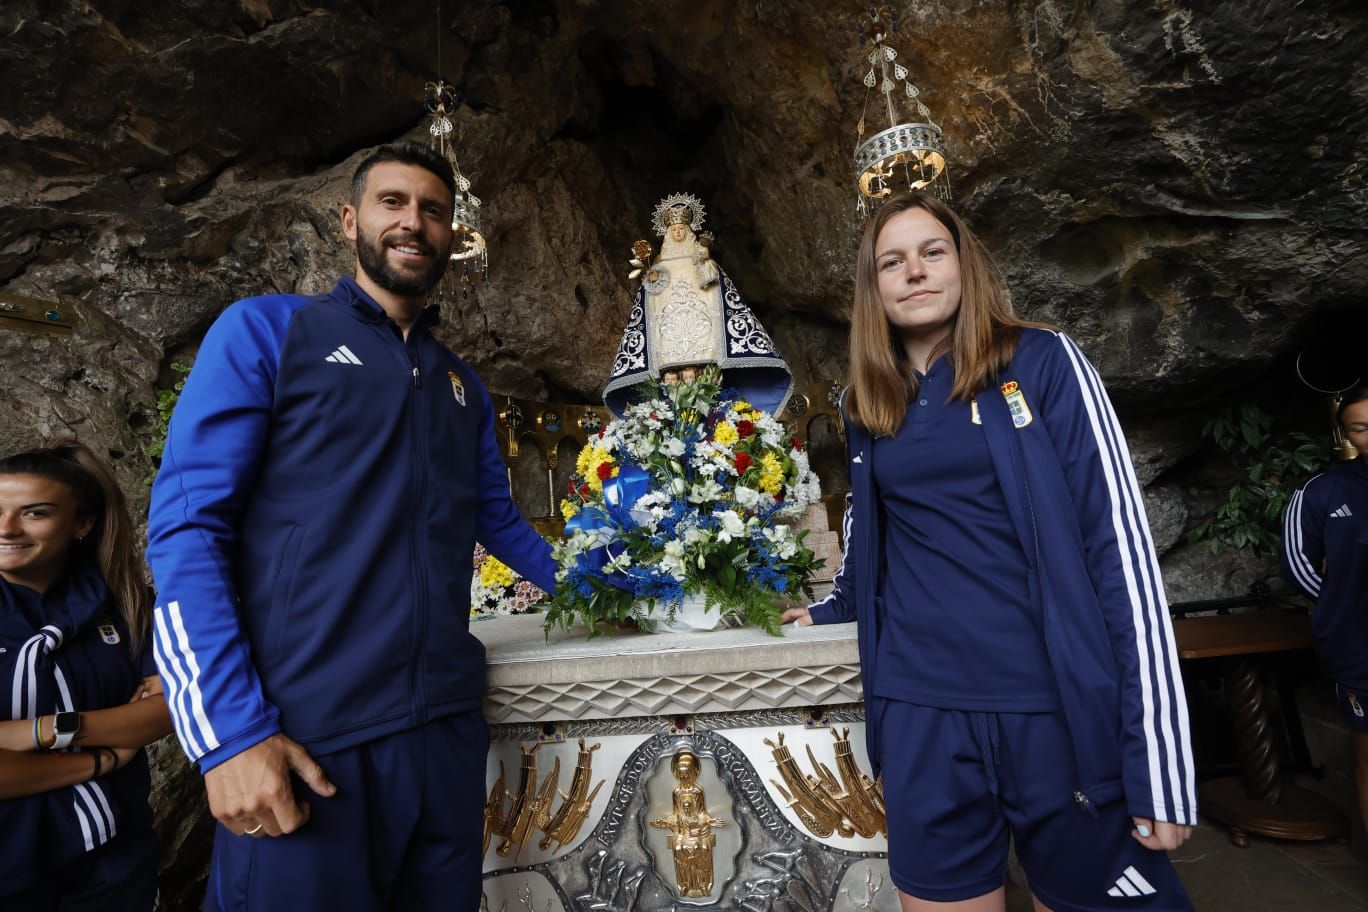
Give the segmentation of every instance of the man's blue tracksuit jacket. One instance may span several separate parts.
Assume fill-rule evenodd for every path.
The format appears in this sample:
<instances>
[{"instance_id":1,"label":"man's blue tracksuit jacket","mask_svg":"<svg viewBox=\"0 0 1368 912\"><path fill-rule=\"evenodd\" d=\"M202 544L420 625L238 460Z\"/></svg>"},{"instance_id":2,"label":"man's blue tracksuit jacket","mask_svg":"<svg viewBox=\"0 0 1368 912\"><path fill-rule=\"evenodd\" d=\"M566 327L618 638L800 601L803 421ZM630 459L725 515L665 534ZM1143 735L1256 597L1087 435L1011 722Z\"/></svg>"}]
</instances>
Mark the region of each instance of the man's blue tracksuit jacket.
<instances>
[{"instance_id":1,"label":"man's blue tracksuit jacket","mask_svg":"<svg viewBox=\"0 0 1368 912\"><path fill-rule=\"evenodd\" d=\"M1044 638L1072 742L1078 778L1073 798L1081 809L1095 814L1094 805L1123 798L1133 816L1188 825L1197 823L1195 785L1186 702L1165 595L1138 485L1119 424L1097 373L1068 336L1047 330L1023 329L1013 361L976 400L995 469L1027 564L1013 569L1029 586L1032 607ZM872 439L866 430L846 420L852 492L843 523L846 550L833 593L809 609L815 623L857 621L862 674L867 699L875 693L875 681L896 682L899 669L876 667L877 641L884 623L881 593L899 581L885 578L879 499L872 475ZM880 739L872 712L867 725L868 750L877 767ZM997 555L983 555L985 571L1003 572Z\"/></svg>"},{"instance_id":2,"label":"man's blue tracksuit jacket","mask_svg":"<svg viewBox=\"0 0 1368 912\"><path fill-rule=\"evenodd\" d=\"M512 568L550 592L556 583L549 548L521 519L510 495L505 467L497 449L493 402L471 368L431 336L435 307L418 317L406 340L381 308L348 277L323 296L272 295L236 302L211 326L174 412L152 497L148 555L158 591L154 647L175 729L188 755L205 771L281 730L317 755L354 746L446 715L480 707L484 688L484 650L468 629L472 549L477 539Z\"/></svg>"}]
</instances>

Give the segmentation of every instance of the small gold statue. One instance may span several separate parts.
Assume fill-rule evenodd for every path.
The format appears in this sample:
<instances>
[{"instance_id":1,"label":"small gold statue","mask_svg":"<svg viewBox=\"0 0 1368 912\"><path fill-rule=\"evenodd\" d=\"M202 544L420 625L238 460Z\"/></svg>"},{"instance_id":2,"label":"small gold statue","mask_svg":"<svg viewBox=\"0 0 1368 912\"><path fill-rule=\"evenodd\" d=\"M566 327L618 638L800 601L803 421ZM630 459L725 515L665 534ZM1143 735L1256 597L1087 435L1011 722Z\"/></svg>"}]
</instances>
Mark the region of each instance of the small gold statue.
<instances>
[{"instance_id":1,"label":"small gold statue","mask_svg":"<svg viewBox=\"0 0 1368 912\"><path fill-rule=\"evenodd\" d=\"M725 820L709 816L704 790L698 783L699 766L697 756L685 745L676 752L670 767L677 783L672 793L673 814L650 822L650 826L670 830L667 843L673 854L679 895L685 897L707 897L713 889L714 876L713 853L717 838L711 830L725 827Z\"/></svg>"}]
</instances>

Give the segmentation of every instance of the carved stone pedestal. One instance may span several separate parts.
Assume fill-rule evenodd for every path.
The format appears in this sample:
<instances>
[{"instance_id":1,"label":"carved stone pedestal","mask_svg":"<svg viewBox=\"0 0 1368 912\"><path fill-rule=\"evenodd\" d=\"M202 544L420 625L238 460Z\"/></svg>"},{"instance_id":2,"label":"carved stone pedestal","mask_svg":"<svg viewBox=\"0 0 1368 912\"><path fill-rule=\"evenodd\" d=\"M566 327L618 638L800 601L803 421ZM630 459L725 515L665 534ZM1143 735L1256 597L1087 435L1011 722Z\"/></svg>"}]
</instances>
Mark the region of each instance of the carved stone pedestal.
<instances>
[{"instance_id":1,"label":"carved stone pedestal","mask_svg":"<svg viewBox=\"0 0 1368 912\"><path fill-rule=\"evenodd\" d=\"M853 624L787 630L783 639L752 630L650 635L630 634L587 642L582 632L545 639L537 616L480 621L474 628L489 650L490 676L486 712L492 732L486 820L485 907L491 912L670 912L687 909L762 912L897 910L896 894L887 874L884 811L880 789L869 778Z\"/></svg>"}]
</instances>

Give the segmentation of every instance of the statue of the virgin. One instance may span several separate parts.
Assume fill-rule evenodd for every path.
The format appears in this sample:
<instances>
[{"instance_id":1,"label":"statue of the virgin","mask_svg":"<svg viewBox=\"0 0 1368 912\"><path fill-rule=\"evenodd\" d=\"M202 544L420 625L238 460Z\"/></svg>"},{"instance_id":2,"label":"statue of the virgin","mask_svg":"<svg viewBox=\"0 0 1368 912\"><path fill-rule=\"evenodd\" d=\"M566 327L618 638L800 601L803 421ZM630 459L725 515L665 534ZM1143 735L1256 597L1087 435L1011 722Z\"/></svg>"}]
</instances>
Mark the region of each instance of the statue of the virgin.
<instances>
[{"instance_id":1,"label":"statue of the virgin","mask_svg":"<svg viewBox=\"0 0 1368 912\"><path fill-rule=\"evenodd\" d=\"M652 217L656 233L662 238L660 254L652 261L650 244L640 240L634 245L631 278L642 278L604 395L605 404L620 417L628 404L642 396L641 383L654 378L667 384L693 379L701 368L714 363L723 370L723 386L734 388L751 404L775 415L785 406L792 388L792 374L763 327L744 303L733 282L710 256L711 233L699 233L704 221L704 205L691 194L672 194L658 204Z\"/></svg>"}]
</instances>

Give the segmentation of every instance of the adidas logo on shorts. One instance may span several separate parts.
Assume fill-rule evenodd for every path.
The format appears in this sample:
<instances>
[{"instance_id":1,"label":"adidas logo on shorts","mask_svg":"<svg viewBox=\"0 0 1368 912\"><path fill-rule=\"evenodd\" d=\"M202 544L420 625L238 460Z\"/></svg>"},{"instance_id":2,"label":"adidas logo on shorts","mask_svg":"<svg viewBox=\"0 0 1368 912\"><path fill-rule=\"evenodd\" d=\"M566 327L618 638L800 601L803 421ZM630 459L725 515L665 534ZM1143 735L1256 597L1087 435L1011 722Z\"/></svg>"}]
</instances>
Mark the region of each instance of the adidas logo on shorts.
<instances>
[{"instance_id":1,"label":"adidas logo on shorts","mask_svg":"<svg viewBox=\"0 0 1368 912\"><path fill-rule=\"evenodd\" d=\"M1150 895L1158 891L1132 866L1128 866L1117 879L1115 885L1107 891L1107 895L1114 897L1138 897Z\"/></svg>"}]
</instances>

